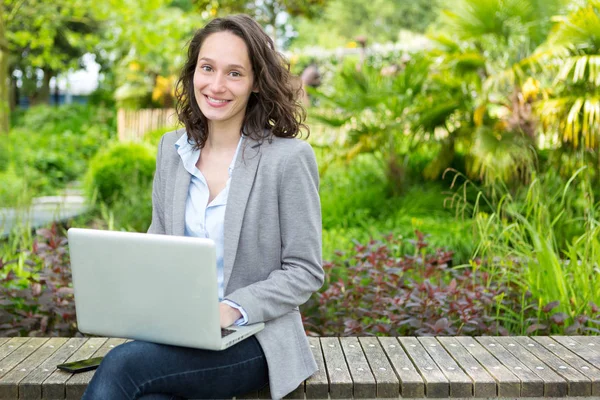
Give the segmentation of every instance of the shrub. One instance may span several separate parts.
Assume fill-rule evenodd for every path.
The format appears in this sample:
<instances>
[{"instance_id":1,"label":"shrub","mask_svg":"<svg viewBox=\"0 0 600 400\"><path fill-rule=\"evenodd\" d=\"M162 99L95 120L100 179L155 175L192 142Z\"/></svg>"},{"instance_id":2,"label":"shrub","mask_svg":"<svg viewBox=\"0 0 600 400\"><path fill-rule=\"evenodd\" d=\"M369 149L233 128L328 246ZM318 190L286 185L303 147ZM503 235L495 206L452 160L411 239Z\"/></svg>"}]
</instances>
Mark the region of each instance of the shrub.
<instances>
[{"instance_id":1,"label":"shrub","mask_svg":"<svg viewBox=\"0 0 600 400\"><path fill-rule=\"evenodd\" d=\"M552 312L558 303L541 304L520 286L504 280L500 269L494 273L486 271L479 262L473 262L470 266L452 267L452 253L441 249L428 250L428 245L423 234L416 230L417 240L408 241L412 248L412 253L405 242L391 235L377 241L372 239L366 244L357 243L352 251L347 254L339 253L335 261L325 263L326 283L319 293L313 295L303 307L304 325L309 335L374 335L378 334L404 336L419 335L469 335L550 332L577 334L598 332L598 308L590 303L588 311L576 316L571 325L561 312Z\"/></svg>"},{"instance_id":2,"label":"shrub","mask_svg":"<svg viewBox=\"0 0 600 400\"><path fill-rule=\"evenodd\" d=\"M132 188L145 188L150 186L155 168L155 161L154 150L145 144L131 143L114 143L105 150L100 152L91 160L86 177L86 188L90 198L97 194L97 199L110 205L119 199L124 197L125 193L136 193Z\"/></svg>"},{"instance_id":3,"label":"shrub","mask_svg":"<svg viewBox=\"0 0 600 400\"><path fill-rule=\"evenodd\" d=\"M37 194L53 194L68 183L81 177L85 172L90 158L107 142L109 137L116 131L113 111L98 107L94 108L82 105L68 105L59 107L37 106L16 115L14 128L9 133L8 138L11 162L18 174L24 177L32 191Z\"/></svg>"},{"instance_id":4,"label":"shrub","mask_svg":"<svg viewBox=\"0 0 600 400\"><path fill-rule=\"evenodd\" d=\"M12 267L17 264L16 260L6 260L0 257L0 305L0 336L72 336L77 335L75 307L73 296L69 256L67 249L67 240L55 223L48 229L41 229L37 231L37 237L31 249L27 249L25 262L27 275L25 279L20 278Z\"/></svg>"},{"instance_id":5,"label":"shrub","mask_svg":"<svg viewBox=\"0 0 600 400\"><path fill-rule=\"evenodd\" d=\"M0 171L0 182L2 183L0 186L0 207L12 207L27 203L29 202L29 197L30 193L27 189L27 183L23 176L15 172L14 168L10 167L5 171ZM0 214L0 225L2 222L2 218Z\"/></svg>"}]
</instances>

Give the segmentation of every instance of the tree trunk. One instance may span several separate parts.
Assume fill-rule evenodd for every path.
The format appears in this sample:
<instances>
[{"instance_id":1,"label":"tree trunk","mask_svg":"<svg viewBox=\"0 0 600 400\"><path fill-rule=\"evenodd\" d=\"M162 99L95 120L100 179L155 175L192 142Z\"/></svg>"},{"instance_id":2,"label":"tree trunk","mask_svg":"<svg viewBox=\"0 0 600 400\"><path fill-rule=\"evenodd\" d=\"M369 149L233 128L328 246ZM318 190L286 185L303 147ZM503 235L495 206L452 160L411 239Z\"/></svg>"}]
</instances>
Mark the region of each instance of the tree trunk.
<instances>
[{"instance_id":1,"label":"tree trunk","mask_svg":"<svg viewBox=\"0 0 600 400\"><path fill-rule=\"evenodd\" d=\"M11 112L15 111L18 106L19 106L20 100L20 94L19 89L17 85L17 79L13 77L12 78L12 73L9 72L10 77L11 75L10 81L11 85L10 102L10 108Z\"/></svg>"},{"instance_id":2,"label":"tree trunk","mask_svg":"<svg viewBox=\"0 0 600 400\"><path fill-rule=\"evenodd\" d=\"M53 75L52 70L45 68L43 68L43 78L42 85L38 93L37 99L39 104L49 104L50 96L50 81Z\"/></svg>"},{"instance_id":3,"label":"tree trunk","mask_svg":"<svg viewBox=\"0 0 600 400\"><path fill-rule=\"evenodd\" d=\"M3 2L0 2L0 133L8 134L10 123L10 106L8 82L9 79L8 74L8 45L5 34L4 11Z\"/></svg>"},{"instance_id":4,"label":"tree trunk","mask_svg":"<svg viewBox=\"0 0 600 400\"><path fill-rule=\"evenodd\" d=\"M58 77L57 75L56 84L54 90L54 104L55 106L59 106L60 104L60 95L58 83Z\"/></svg>"}]
</instances>

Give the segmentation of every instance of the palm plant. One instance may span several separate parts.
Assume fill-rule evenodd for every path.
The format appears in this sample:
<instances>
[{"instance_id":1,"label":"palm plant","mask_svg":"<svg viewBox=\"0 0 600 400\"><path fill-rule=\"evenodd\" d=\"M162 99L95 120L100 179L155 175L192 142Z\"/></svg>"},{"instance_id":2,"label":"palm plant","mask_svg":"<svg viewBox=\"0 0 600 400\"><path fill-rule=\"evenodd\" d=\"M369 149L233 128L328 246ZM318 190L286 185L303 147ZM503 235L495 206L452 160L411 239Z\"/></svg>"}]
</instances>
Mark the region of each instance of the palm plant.
<instances>
[{"instance_id":1,"label":"palm plant","mask_svg":"<svg viewBox=\"0 0 600 400\"><path fill-rule=\"evenodd\" d=\"M447 163L448 155L454 152L453 146L459 146L470 156L467 171L471 177L478 177L490 183L499 179L506 182L522 180L534 166L534 149L536 142L537 123L532 108L538 82L531 78L533 71L528 58L546 36L551 26L551 17L565 5L563 0L521 2L516 0L459 0L448 3L440 18L438 28L443 33L431 37L438 44L431 54L436 61L432 70L433 88L432 97L421 106L424 111L418 121L418 128L433 131L440 128L446 131L443 148L431 169L433 174L441 172ZM455 109L446 108L444 113L430 115L443 92L451 94L451 101L442 99L441 104L455 104Z\"/></svg>"},{"instance_id":2,"label":"palm plant","mask_svg":"<svg viewBox=\"0 0 600 400\"><path fill-rule=\"evenodd\" d=\"M587 154L596 154L600 144L600 0L590 0L565 16L555 19L558 23L546 42L535 55L537 63L543 63L550 67L553 78L549 86L543 90L545 96L537 105L537 110L546 129L568 149L572 150L577 149L592 150Z\"/></svg>"},{"instance_id":3,"label":"palm plant","mask_svg":"<svg viewBox=\"0 0 600 400\"><path fill-rule=\"evenodd\" d=\"M330 87L309 91L316 97L320 107L312 111L314 117L330 126L339 128L343 145L331 154L330 159L345 158L348 162L361 153L374 153L385 163L388 177L392 188L400 188L403 177L402 169L407 157L400 159L399 155L408 155L419 139L408 129L411 106L415 99L422 91L424 83L427 77L428 61L422 57L414 57L396 73L390 74L382 73L379 69L367 64L358 69L355 63L350 61L343 63Z\"/></svg>"}]
</instances>

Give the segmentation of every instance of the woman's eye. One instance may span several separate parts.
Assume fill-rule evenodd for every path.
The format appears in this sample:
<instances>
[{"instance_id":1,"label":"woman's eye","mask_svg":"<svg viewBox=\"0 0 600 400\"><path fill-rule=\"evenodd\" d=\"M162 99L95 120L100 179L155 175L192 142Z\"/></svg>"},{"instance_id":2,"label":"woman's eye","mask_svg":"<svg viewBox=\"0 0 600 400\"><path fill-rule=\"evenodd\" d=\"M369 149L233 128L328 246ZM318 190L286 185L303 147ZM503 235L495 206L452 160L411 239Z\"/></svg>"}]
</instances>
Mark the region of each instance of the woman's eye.
<instances>
[{"instance_id":1,"label":"woman's eye","mask_svg":"<svg viewBox=\"0 0 600 400\"><path fill-rule=\"evenodd\" d=\"M234 77L240 77L241 75L240 73L236 71L232 71L231 73L230 71L230 75Z\"/></svg>"},{"instance_id":2,"label":"woman's eye","mask_svg":"<svg viewBox=\"0 0 600 400\"><path fill-rule=\"evenodd\" d=\"M204 71L209 72L213 69L211 67L207 65L203 65L202 67L201 65L201 69Z\"/></svg>"}]
</instances>

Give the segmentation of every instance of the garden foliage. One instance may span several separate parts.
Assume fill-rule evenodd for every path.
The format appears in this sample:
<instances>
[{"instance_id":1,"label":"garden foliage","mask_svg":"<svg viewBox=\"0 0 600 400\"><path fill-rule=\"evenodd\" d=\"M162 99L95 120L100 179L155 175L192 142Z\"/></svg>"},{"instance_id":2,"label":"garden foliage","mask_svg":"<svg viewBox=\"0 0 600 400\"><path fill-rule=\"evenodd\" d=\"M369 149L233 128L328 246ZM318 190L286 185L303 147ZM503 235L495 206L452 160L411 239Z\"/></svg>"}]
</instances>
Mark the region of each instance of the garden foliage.
<instances>
[{"instance_id":1,"label":"garden foliage","mask_svg":"<svg viewBox=\"0 0 600 400\"><path fill-rule=\"evenodd\" d=\"M327 280L323 289L302 308L307 333L313 335L392 335L396 336L419 335L545 334L554 333L572 334L599 333L600 315L594 302L572 318L555 309L561 304L557 300L543 305L526 290L512 282L499 279L476 262L469 266L452 267L452 252L440 249L429 249L423 233L416 231L416 240L409 241L413 248L411 253L404 252L406 243L392 235L363 244L357 243L351 251L339 254L335 261L325 263Z\"/></svg>"},{"instance_id":2,"label":"garden foliage","mask_svg":"<svg viewBox=\"0 0 600 400\"><path fill-rule=\"evenodd\" d=\"M126 192L132 188L139 188L148 189L152 180L155 168L155 157L154 150L144 144L130 142L132 143L113 143L94 157L90 162L86 178L86 187L90 197L96 195L98 200L110 205L123 197Z\"/></svg>"},{"instance_id":3,"label":"garden foliage","mask_svg":"<svg viewBox=\"0 0 600 400\"><path fill-rule=\"evenodd\" d=\"M66 237L61 232L62 228L55 224L49 228L38 230L36 238L31 248L21 250L25 256L25 266L18 275L15 271L18 264L16 259L5 259L0 256L0 327L0 336L73 336L77 334L75 309L71 279L71 271Z\"/></svg>"}]
</instances>

